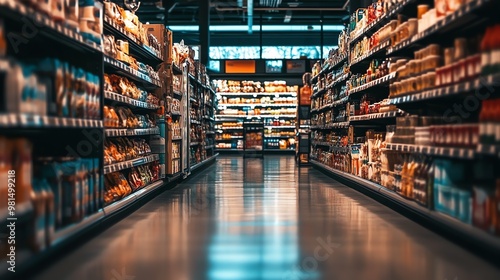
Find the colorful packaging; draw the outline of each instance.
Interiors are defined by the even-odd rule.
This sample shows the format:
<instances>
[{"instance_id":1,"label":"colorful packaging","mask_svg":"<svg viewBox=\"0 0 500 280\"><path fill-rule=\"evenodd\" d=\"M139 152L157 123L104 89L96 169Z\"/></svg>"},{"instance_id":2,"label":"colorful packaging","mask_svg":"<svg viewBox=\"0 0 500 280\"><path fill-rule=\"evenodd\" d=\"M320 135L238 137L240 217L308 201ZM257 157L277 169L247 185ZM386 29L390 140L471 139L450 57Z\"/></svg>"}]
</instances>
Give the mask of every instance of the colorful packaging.
<instances>
[{"instance_id":1,"label":"colorful packaging","mask_svg":"<svg viewBox=\"0 0 500 280\"><path fill-rule=\"evenodd\" d=\"M73 29L78 31L79 29L79 15L80 17L79 10L79 1L77 0L64 0L64 9L66 21L66 24Z\"/></svg>"},{"instance_id":2,"label":"colorful packaging","mask_svg":"<svg viewBox=\"0 0 500 280\"><path fill-rule=\"evenodd\" d=\"M46 179L49 187L50 187L54 197L54 209L55 223L55 227L58 228L62 227L63 223L63 201L62 171L60 168L59 163L55 162L46 162L41 168L41 172L39 176Z\"/></svg>"},{"instance_id":3,"label":"colorful packaging","mask_svg":"<svg viewBox=\"0 0 500 280\"><path fill-rule=\"evenodd\" d=\"M45 206L46 204L45 217L45 227L46 247L50 246L54 238L55 230L55 214L54 195L46 179L40 179L40 185L42 189L46 194L46 201Z\"/></svg>"},{"instance_id":4,"label":"colorful packaging","mask_svg":"<svg viewBox=\"0 0 500 280\"><path fill-rule=\"evenodd\" d=\"M103 34L103 5L101 2L92 0L79 0L79 7L80 15L79 20L81 33L84 38L88 41L101 45L101 34Z\"/></svg>"},{"instance_id":5,"label":"colorful packaging","mask_svg":"<svg viewBox=\"0 0 500 280\"><path fill-rule=\"evenodd\" d=\"M80 221L81 213L81 181L79 177L79 169L80 167L78 162L70 161L65 161L60 164L62 172L62 187L63 199L62 203L63 209L63 224L66 225Z\"/></svg>"}]
</instances>

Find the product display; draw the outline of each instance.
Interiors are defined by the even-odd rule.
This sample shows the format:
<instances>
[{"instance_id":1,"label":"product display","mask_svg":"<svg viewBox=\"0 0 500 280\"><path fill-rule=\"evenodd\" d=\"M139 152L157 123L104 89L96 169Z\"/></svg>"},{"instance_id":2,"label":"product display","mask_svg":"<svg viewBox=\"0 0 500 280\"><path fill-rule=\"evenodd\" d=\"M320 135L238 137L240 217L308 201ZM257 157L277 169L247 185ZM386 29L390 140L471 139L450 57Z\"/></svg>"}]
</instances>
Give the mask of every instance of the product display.
<instances>
[{"instance_id":1,"label":"product display","mask_svg":"<svg viewBox=\"0 0 500 280\"><path fill-rule=\"evenodd\" d=\"M426 208L454 218L458 230L464 223L494 235L499 235L497 224L498 211L493 207L498 188L498 120L496 112L500 109L498 100L489 94L477 99L483 87L495 88L498 80L496 62L498 25L485 21L471 29L460 21L473 11L485 11L489 4L482 1L434 1L434 5L413 3L413 1L387 1L379 0L365 9L360 9L351 16L349 46L349 66L330 65L326 68L313 67L314 88L311 105L312 138L311 155L314 164L339 176L360 178L365 180L367 188L371 188L370 181L398 194L407 201L414 201L421 205L414 209L425 213ZM351 77L345 82L337 78L348 72ZM443 99L453 95L456 99ZM449 43L440 39L445 36Z\"/></svg>"},{"instance_id":2,"label":"product display","mask_svg":"<svg viewBox=\"0 0 500 280\"><path fill-rule=\"evenodd\" d=\"M132 12L124 9L118 5L108 0L104 1L105 9L105 22L110 26L118 30L127 37L128 40L140 45L145 49L162 59L162 51L158 39L153 35L147 32L149 31L144 24L140 22L138 16ZM104 35L105 43L105 50L107 54L109 49L116 54L118 50L123 53L117 56L119 57L127 59L129 54L128 50L129 42L125 41L118 41L117 45L118 49L114 48L114 39L111 35ZM112 42L108 39L113 38Z\"/></svg>"},{"instance_id":3,"label":"product display","mask_svg":"<svg viewBox=\"0 0 500 280\"><path fill-rule=\"evenodd\" d=\"M168 78L169 61L163 62L164 53L171 58L170 38L157 36L164 24L142 24L135 13L124 9L127 4L91 0L69 1L0 1L0 151L0 167L5 184L0 187L0 198L8 203L0 203L1 217L5 222L7 215L16 216L16 266L28 269L46 256L53 246L71 245L72 237L107 220L153 190L172 184L185 172L186 177L194 170L186 170L183 160L199 166L213 162L216 156L214 115L217 101L205 68L192 56L191 72ZM183 109L182 96L170 95L172 86L181 93L193 99L192 116ZM0 244L1 260L4 265L9 249L2 240ZM193 92L185 92L183 85L190 78ZM183 142L189 138L187 153L183 151ZM165 178L168 173L178 177ZM188 153L192 147L193 157Z\"/></svg>"},{"instance_id":4,"label":"product display","mask_svg":"<svg viewBox=\"0 0 500 280\"><path fill-rule=\"evenodd\" d=\"M150 164L134 167L125 172L116 172L105 175L104 182L104 201L105 205L108 205L123 198L140 189L160 179L160 165L157 161Z\"/></svg>"},{"instance_id":5,"label":"product display","mask_svg":"<svg viewBox=\"0 0 500 280\"><path fill-rule=\"evenodd\" d=\"M0 106L0 111L7 113L17 113L32 114L40 116L53 116L69 118L90 119L100 119L99 109L100 105L100 77L68 63L60 61L54 58L45 58L36 63L24 63L14 60L0 59L0 73L2 73L2 83L5 91L4 100Z\"/></svg>"},{"instance_id":6,"label":"product display","mask_svg":"<svg viewBox=\"0 0 500 280\"><path fill-rule=\"evenodd\" d=\"M218 102L216 133L217 135L215 140L219 142L215 145L219 149L234 150L243 149L243 121L249 118L260 118L267 130L264 134L263 149L272 150L294 150L295 139L284 139L284 137L292 138L295 134L295 121L298 103L297 97L298 93L298 86L287 86L286 81L263 81L265 82L251 81L215 80L213 82L216 87Z\"/></svg>"},{"instance_id":7,"label":"product display","mask_svg":"<svg viewBox=\"0 0 500 280\"><path fill-rule=\"evenodd\" d=\"M161 270L173 273L171 279L228 276L236 279L242 273L227 263L210 271L185 272L180 267L193 268L184 254L187 240L198 240L202 253L215 244L222 261L242 254L219 247L229 240L231 250L262 245L258 251L265 256L270 243L249 239L239 229L262 236L259 227L270 227L280 240L292 240L293 252L312 252L303 241L318 239L316 229L332 229L329 215L340 225L336 240L346 260L358 260L361 268L343 279L402 277L406 271L416 278L450 279L453 273L462 278L495 278L496 268L489 263L500 255L500 45L500 0L247 1L233 1L229 8L209 1L61 0L0 0L0 202L0 279L41 277L32 274L42 272L46 278L80 279L83 267L114 278L139 271L130 266L108 267L111 262L101 259L124 254L119 263L141 263L138 258L155 254L137 240L146 233L145 240L159 240L168 257L181 262L147 259L151 264L164 263L164 267L151 269L152 278ZM81 242L96 231L124 229L130 232L116 234L117 241ZM434 234L400 217L389 223L392 214L370 203L380 203L439 232ZM305 254L286 257L277 250L275 267L285 267ZM52 275L61 261L49 259L70 249L75 251L67 256L62 274ZM252 276L280 275L263 266L262 259ZM142 214L116 227L109 226L140 208ZM105 254L96 255L94 246L110 243ZM328 271L322 268L312 274L329 279ZM376 251L384 253L381 260L369 263ZM222 238L205 238L214 228ZM162 193L159 207L144 207L159 203L151 199ZM344 184L361 192L345 192ZM195 175L213 162L216 166ZM148 253L133 255L131 248ZM278 219L268 223L261 215ZM457 248L462 243L474 252ZM332 268L332 260L319 266ZM7 268L15 267L18 274L11 274ZM378 269L389 262L395 267ZM218 152L228 154L217 161ZM376 200L363 199L365 193Z\"/></svg>"}]
</instances>

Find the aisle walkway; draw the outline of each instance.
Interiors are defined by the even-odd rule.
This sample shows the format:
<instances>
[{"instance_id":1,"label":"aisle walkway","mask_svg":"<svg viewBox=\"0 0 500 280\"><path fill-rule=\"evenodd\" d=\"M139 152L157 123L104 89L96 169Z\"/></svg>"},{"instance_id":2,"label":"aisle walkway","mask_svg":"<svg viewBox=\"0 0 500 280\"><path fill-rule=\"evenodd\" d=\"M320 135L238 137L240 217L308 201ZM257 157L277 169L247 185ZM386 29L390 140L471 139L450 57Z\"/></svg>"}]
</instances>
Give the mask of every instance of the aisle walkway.
<instances>
[{"instance_id":1,"label":"aisle walkway","mask_svg":"<svg viewBox=\"0 0 500 280\"><path fill-rule=\"evenodd\" d=\"M358 192L334 181L314 169L295 167L293 157L266 156L265 160L234 157L221 157L216 164L173 190L162 194L128 217L86 244L70 253L35 279L141 280L240 279L436 279L442 280L483 279L500 279L500 271L459 247Z\"/></svg>"}]
</instances>

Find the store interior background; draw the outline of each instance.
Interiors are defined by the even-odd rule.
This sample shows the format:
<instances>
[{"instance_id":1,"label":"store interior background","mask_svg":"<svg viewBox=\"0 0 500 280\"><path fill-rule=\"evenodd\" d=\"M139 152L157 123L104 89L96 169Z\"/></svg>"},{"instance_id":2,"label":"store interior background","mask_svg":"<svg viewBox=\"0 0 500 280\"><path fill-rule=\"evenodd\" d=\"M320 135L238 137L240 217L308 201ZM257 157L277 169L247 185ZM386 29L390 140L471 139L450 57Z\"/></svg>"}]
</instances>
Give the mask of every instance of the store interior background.
<instances>
[{"instance_id":1,"label":"store interior background","mask_svg":"<svg viewBox=\"0 0 500 280\"><path fill-rule=\"evenodd\" d=\"M151 193L139 192L140 194L136 195L142 197L137 199L136 205L134 200L133 206L123 206L123 211L120 214L111 214L109 220L110 224L104 225L93 233L80 239L79 234L71 237L77 243L83 241L81 244L84 244L76 249L75 252L67 254L71 257L64 261L77 263L75 260L78 260L81 255L85 255L87 249L89 252L97 252L97 248L104 246L98 234L104 233L105 238L112 239L113 232L104 230L113 227L127 228L129 233L148 222L146 220L128 228L125 225L128 218L128 222L131 223L142 219L150 213L144 214L148 208L147 202L150 201L149 208L153 208L156 203L172 202L170 206L172 207L167 213L171 215L170 218L179 224L174 224L173 226L164 226L171 231L169 240L172 243L172 248L179 248L179 251L185 249L179 241L177 244L176 237L185 242L200 232L192 231L193 235L177 236L180 234L177 229L187 227L185 224L191 223L192 221L183 221L184 215L194 217L193 227L203 228L206 232L208 227L205 223L207 223L212 220L208 217L203 216L206 220L196 219L202 216L191 215L192 207L201 206L196 204L201 200L208 197L211 199L207 204L200 203L211 211L219 210L217 207L224 207L225 205L215 205L214 201L222 201L234 203L235 196L242 200L237 203L247 206L254 202L254 194L244 188L249 185L252 192L255 185L259 185L258 191L265 192L268 186L274 193L271 199L266 199L266 196L260 197L262 205L271 217L286 218L285 221L288 222L286 219L290 219L290 221L297 221L296 213L289 213L290 207L299 209L302 206L297 203L301 197L305 200L309 196L317 195L318 204L314 199L309 201L308 210L321 207L335 207L329 204L328 200L339 196L335 188L336 184L345 184L355 190L342 186L341 188L341 195L343 191L349 192L350 195L360 196L354 201L347 201L353 205L354 212L359 211L359 208L356 207L362 204L359 201L371 200L369 203L377 203L377 206L372 209L379 209L374 211L386 212L388 219L392 219L388 212L396 211L393 213L398 215L398 219L404 219L404 225L412 224L401 232L409 231L408 228L415 226L426 233L419 236L423 241L430 232L432 236L429 243L423 242L415 245L422 252L428 253L431 257L437 248L427 248L426 246L432 244L431 240L444 246L444 248L450 246L451 250L443 249L447 253L437 254L439 260L445 260L443 268L450 264L448 262L453 262L456 270L462 259L462 253L468 257L473 256L475 262L470 262L469 265L473 266L477 261L478 267L485 267L485 272L494 277L498 272L495 261L490 257L492 255L499 256L498 252L493 252L495 248L500 248L500 242L498 242L498 237L492 234L487 236L489 238L476 249L474 242L478 240L469 240L469 242L463 242L468 236L467 234L472 232L471 236L475 236L476 239L482 239L487 232L476 228L467 228L469 226L450 216L445 216L430 208L416 204L415 201L399 196L397 193L389 190L382 191L384 186L347 173L345 170L334 170L333 167L322 164L312 165L318 169L317 171L311 167L312 172L318 172L313 174L320 174L319 178L327 183L321 184L319 191L308 192L314 188L316 178L304 175L302 172L308 171L307 168L303 169L295 169L295 162L292 159L295 146L288 145L293 148L285 149L285 153L279 153L281 148L277 149L276 154L288 154L290 156L282 157L278 161L274 155L255 164L256 160L247 165L245 159L241 155L243 154L240 149L236 154L239 154L235 157L220 157L216 160L219 150L214 148L219 139L216 136L218 117L216 96L224 95L220 93L216 94L217 88L209 82L218 79L240 81L250 80L264 82L265 81L285 80L288 86L297 86L297 88L303 84L303 76L305 72L313 72L313 65L328 57L330 51L338 47L339 35L351 21L351 14L359 8L369 6L374 0L206 0L206 1L196 1L196 0L143 0L140 8L136 13L142 23L164 25L172 31L173 37L171 40L173 43L183 42L185 45L190 46L196 53L196 57L203 65L206 65L210 80L201 82L202 78L195 77L189 72L189 69L180 69L179 65L171 64L172 67L177 66L179 71L177 74L185 76L186 85L182 84L186 92L168 92L174 100L178 94L178 99L184 99L187 104L198 103L197 106L212 108L209 110L205 108L203 114L195 114L179 110L176 119L185 119L183 124L188 130L194 123L204 128L197 134L206 136L210 132L209 142L202 137L196 139L188 137L189 141L182 137L188 135L175 135L172 137L187 143L186 154L188 154L188 149L192 147L202 147L198 149L205 149L205 145L211 152L200 161L189 163L189 171L185 173L183 171L178 170L176 179L172 179L172 184L169 178L165 181L168 188L173 188L177 182L182 182L184 185L172 190L172 193L160 191L162 183L159 181L151 183L157 189ZM290 236L295 237L298 231L301 234L298 227L292 227L292 232L284 235L277 235L274 241L277 246L274 253L280 252L280 257L293 258L295 262L299 255L285 254L288 251L298 252L302 247L297 243L280 243ZM252 70L246 73L227 73L228 63L243 61L243 62L254 61L256 66ZM54 141L46 130L43 138L38 139L36 143L43 143L42 146L47 147L47 150L56 150L65 145L64 141L69 141L64 138ZM394 197L388 199L378 197L378 202L372 201L370 197L374 192L360 185L373 185L381 193L386 192ZM200 173L195 173L194 167L191 175L190 168L196 166L198 172L205 167L203 164L216 162L215 167L220 173L208 174L204 172L202 176L198 176ZM84 66L90 69L97 65L97 70L91 70L98 73L103 71L100 69L100 64L93 65L93 61L100 57L101 54L93 54L84 64L89 64ZM332 228L316 223L320 219L307 221L326 231L336 227L337 220L331 220L327 222ZM287 62L303 62L304 68L298 71L290 71L287 69ZM79 270L77 273L86 273L87 267L65 266L65 271L68 275L74 271ZM399 201L407 201L401 204L408 203L416 206L411 206L422 209L412 213L411 209L408 211L405 206L398 205ZM487 255L483 260L481 253L487 243L496 244L487 251L492 254ZM67 134L72 135L70 140L72 143L77 143L87 135L75 134ZM223 234L215 237L215 242L220 242L215 244L217 246L225 245L223 241L228 236ZM105 170L105 173L112 173L117 171L111 171L110 165L116 165L116 164L102 164L102 157L100 159L102 169ZM310 104L307 105L308 115L311 109L317 112L315 114L318 115L321 110L323 110L329 106L322 109L315 108L318 104L313 104L312 109ZM213 182L216 181L216 190L227 197L218 196L217 192L214 193L211 192L213 189L205 188L208 185L214 186ZM56 256L58 261L64 260L64 249L58 249ZM48 257L45 260L35 259L32 263L41 264L51 264ZM47 272L45 279L53 278L50 273L57 273L57 268L53 267ZM438 221L426 218L419 214L424 213L430 213L429 216L441 217ZM412 238L400 232L395 225L394 230L401 234L401 238L404 242ZM307 142L309 150L307 154L309 160L309 155L315 154L311 151L313 144L321 141ZM200 100L195 100L194 95L190 95L193 90L188 88L195 88ZM116 243L128 242L128 236L118 238ZM298 217L306 219L310 216L318 217L304 210L303 217ZM373 230L369 231L371 237L380 237L378 231ZM107 253L113 255L117 247L109 246ZM394 257L389 251L385 251L388 263ZM306 230L309 237L315 234L313 232L314 227L312 226ZM436 102L438 110L447 105L445 102ZM105 136L108 137L106 124L100 127ZM151 108L159 108L159 103L150 108L140 108L139 113L141 110L155 110ZM401 266L398 273L403 276L406 273L404 266ZM222 224L222 233L227 230L222 219L222 223L215 223L215 226ZM295 171L299 173L299 180L296 187L293 179L297 179ZM240 184L243 185L243 191L247 191L242 198L239 193L242 189L240 188ZM430 3L433 6L434 0L422 0L419 3ZM457 225L460 230L457 234L454 227L451 226L446 229L447 225ZM335 177L334 173L348 175L346 178ZM196 185L193 189L190 180L198 180L201 178L200 182L194 183ZM360 223L358 233L364 230L365 223ZM403 258L399 259L399 262L404 264L412 263ZM120 205L126 205L128 198L118 201ZM295 115L290 130L295 132ZM433 278L435 275L442 275L440 271L437 274L428 274L426 278ZM242 119L246 117L243 113L232 117ZM148 161L158 161L158 156L148 158ZM314 161L319 164L318 158L311 156L311 164ZM320 210L321 219L328 219L328 217ZM473 271L466 272L467 267L461 268L466 276ZM259 250L270 249L260 243ZM373 219L366 219L366 224L375 223ZM103 97L102 100L106 100L108 103L102 102L103 104L109 104L109 97ZM346 224L355 222L349 219L343 219ZM249 212L258 210L257 208L247 207ZM122 4L124 0L111 0L116 3ZM246 92L248 95L257 98L257 94ZM253 243L246 240L237 240L242 243ZM397 251L399 249L396 245L389 249ZM279 97L278 93L271 92L271 96ZM365 69L360 70L351 73L364 73ZM226 92L235 95L241 94L241 92ZM498 169L498 159L495 159L495 168ZM320 79L318 76L324 75L324 73L316 75L316 82ZM87 220L77 225L84 227ZM299 187L304 188L295 194L295 186L298 191ZM64 230L60 230L59 236L64 236ZM185 160L182 156L175 157L180 162L180 159ZM104 64L107 70L109 70L109 63L106 65L106 60ZM324 176L318 170L320 170L331 177ZM333 147L332 143L327 143L326 147ZM97 157L99 157L102 151L96 151ZM149 244L153 250L157 244ZM456 255L449 259L446 254ZM436 235L444 241L441 243L441 239L433 239ZM172 267L175 269L174 265L162 269L167 270ZM314 90L317 93L319 91L317 84ZM219 265L225 269L227 268L224 263ZM339 181L331 180L332 186L329 181L332 177ZM229 187L226 189L225 182L229 182ZM379 123L384 130L384 122ZM132 233L134 234L141 235L142 231L139 234L139 231ZM280 117L272 116L272 119L279 119ZM437 265L436 271L440 270L440 265ZM340 62L334 67L331 68L340 67ZM338 266L334 268L340 270L343 268ZM307 192L302 184L307 185ZM139 248L142 244L134 243ZM433 261L429 261L429 266L432 266ZM366 263L370 261L370 257L367 257ZM70 242L64 244L71 246L72 243ZM105 33L109 33L109 29L105 29ZM410 108L410 110L418 111L415 108ZM262 167L270 162L273 164ZM219 112L224 106L219 106ZM356 180L364 182L357 184ZM419 221L424 227L419 227ZM85 247L85 244L91 244L91 246ZM320 277L317 274L310 277ZM270 217L268 215L263 215L264 218ZM110 131L118 127L111 127ZM119 208L112 205L110 208ZM74 54L64 55L70 57ZM248 119L255 119L255 117L249 117ZM333 266L330 268L334 274ZM417 236L420 231L415 231ZM498 20L490 20L498 23ZM254 109L254 106L246 106ZM369 194L361 198L361 195ZM339 207L343 202L335 206ZM393 230L387 230L388 234ZM349 234L349 230L343 232ZM198 255L201 259L204 255ZM156 61L158 57L151 60ZM159 196L154 198L153 194ZM176 255L178 251L171 254ZM188 177L182 178L185 174ZM237 214L230 213L237 217ZM446 223L439 223L444 220ZM37 256L44 256L42 253ZM370 263L375 266L377 263ZM142 267L141 270L148 270ZM498 78L498 74L493 77ZM284 96L287 92L282 92ZM355 134L362 135L361 132ZM164 219L161 223L166 223ZM375 267L373 271L378 271ZM163 232L157 233L158 236ZM386 87L388 93L389 87ZM423 103L414 106L417 107ZM151 130L156 128L147 128ZM472 163L466 166L472 166ZM390 235L384 235L384 238ZM417 259L414 255L411 257ZM55 265L61 265L61 262ZM168 196L173 193L172 197ZM464 231L466 234L461 235ZM337 256L340 260L342 257ZM430 40L434 40L436 36ZM389 194L385 194L387 198ZM263 185L261 190L260 185ZM379 243L378 246L383 246ZM412 269L419 269L414 267ZM98 174L97 170L94 170Z\"/></svg>"}]
</instances>

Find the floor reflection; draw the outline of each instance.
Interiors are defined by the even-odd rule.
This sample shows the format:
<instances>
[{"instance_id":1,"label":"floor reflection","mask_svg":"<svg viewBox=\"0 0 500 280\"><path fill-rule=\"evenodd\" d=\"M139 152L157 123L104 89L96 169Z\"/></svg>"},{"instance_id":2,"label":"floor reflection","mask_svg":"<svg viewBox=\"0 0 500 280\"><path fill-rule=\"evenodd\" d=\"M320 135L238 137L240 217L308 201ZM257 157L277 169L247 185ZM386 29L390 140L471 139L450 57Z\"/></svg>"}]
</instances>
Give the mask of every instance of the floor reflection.
<instances>
[{"instance_id":1,"label":"floor reflection","mask_svg":"<svg viewBox=\"0 0 500 280\"><path fill-rule=\"evenodd\" d=\"M284 271L291 270L299 259L297 204L297 182L280 180L280 170L293 163L287 158L271 162L267 162L260 159L249 159L237 162L232 161L228 169L223 163L218 173L222 174L219 184L224 188L217 188L224 203L216 206L216 225L209 245L207 279L282 279ZM236 166L243 165L243 184L227 184L227 176L234 178L232 172Z\"/></svg>"},{"instance_id":2,"label":"floor reflection","mask_svg":"<svg viewBox=\"0 0 500 280\"><path fill-rule=\"evenodd\" d=\"M452 243L354 190L335 181L314 169L296 167L293 157L266 156L265 159L243 159L239 157L220 157L216 164L183 183L176 189L163 193L137 211L93 239L72 251L34 279L157 280L282 279L496 279L500 279L500 270Z\"/></svg>"}]
</instances>

